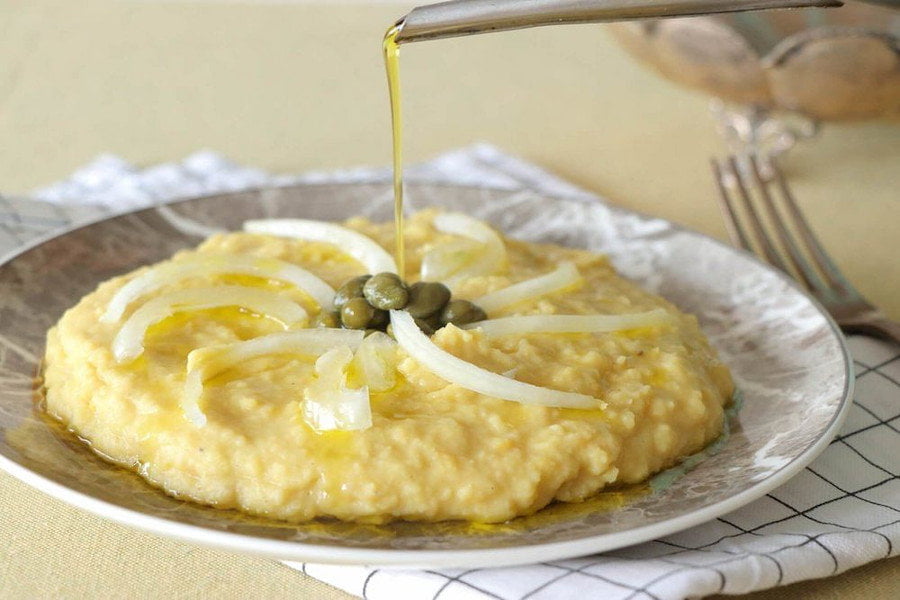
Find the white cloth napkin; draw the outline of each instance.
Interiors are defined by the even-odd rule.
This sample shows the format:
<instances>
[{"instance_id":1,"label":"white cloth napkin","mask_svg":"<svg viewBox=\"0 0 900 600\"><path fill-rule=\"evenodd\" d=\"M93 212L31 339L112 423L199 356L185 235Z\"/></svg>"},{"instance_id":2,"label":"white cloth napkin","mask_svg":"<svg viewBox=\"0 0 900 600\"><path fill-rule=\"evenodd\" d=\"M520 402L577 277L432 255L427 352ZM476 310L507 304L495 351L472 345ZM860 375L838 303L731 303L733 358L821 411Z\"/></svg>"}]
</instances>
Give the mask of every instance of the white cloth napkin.
<instances>
[{"instance_id":1,"label":"white cloth napkin","mask_svg":"<svg viewBox=\"0 0 900 600\"><path fill-rule=\"evenodd\" d=\"M373 599L493 599L512 600L585 597L609 599L678 600L716 593L738 594L812 578L825 577L897 553L900 546L900 378L900 347L863 337L851 337L849 343L857 369L857 395L841 434L809 468L780 488L740 510L678 534L622 550L592 556L512 568L397 570L291 563L287 564L349 593ZM91 205L91 215L118 212L180 197L272 184L306 181L388 181L389 170L364 168L298 176L274 176L260 170L236 165L211 152L200 152L181 162L140 169L112 156L101 157L66 180L36 192L34 196L53 205L0 198L0 247L11 248L38 232L65 225L85 216L85 209L74 210L75 205ZM440 181L515 189L530 189L555 195L592 197L585 192L525 162L483 144L448 153L406 171L411 180Z\"/></svg>"}]
</instances>

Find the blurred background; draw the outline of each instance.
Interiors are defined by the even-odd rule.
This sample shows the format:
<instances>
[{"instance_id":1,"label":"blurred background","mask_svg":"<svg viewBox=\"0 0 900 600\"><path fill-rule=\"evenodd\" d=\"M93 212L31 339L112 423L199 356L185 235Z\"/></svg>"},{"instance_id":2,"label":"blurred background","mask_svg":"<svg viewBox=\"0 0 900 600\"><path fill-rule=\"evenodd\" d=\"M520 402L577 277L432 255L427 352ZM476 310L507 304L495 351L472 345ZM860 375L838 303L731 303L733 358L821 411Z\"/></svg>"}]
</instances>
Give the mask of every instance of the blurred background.
<instances>
[{"instance_id":1,"label":"blurred background","mask_svg":"<svg viewBox=\"0 0 900 600\"><path fill-rule=\"evenodd\" d=\"M415 4L380 0L332 1L290 0L5 0L0 5L0 185L5 193L24 193L62 178L101 153L114 153L140 165L175 160L201 148L213 149L234 160L281 173L390 163L389 115L380 44L385 28ZM478 141L486 141L536 163L625 207L652 213L724 239L707 161L727 150L709 112L710 92L722 88L721 68L688 43L670 30L659 36L645 25L619 27L592 25L554 27L409 45L401 53L408 163ZM893 249L872 240L900 237L900 126L896 119L830 123L787 155L785 164L795 191L839 264L873 301L900 317L900 266ZM741 22L737 39L717 24L714 33L732 42L725 53L733 62L745 56L770 57L791 27L802 28L810 23L779 25ZM897 71L897 52L887 51L879 68ZM774 93L763 85L756 92L774 103Z\"/></svg>"}]
</instances>

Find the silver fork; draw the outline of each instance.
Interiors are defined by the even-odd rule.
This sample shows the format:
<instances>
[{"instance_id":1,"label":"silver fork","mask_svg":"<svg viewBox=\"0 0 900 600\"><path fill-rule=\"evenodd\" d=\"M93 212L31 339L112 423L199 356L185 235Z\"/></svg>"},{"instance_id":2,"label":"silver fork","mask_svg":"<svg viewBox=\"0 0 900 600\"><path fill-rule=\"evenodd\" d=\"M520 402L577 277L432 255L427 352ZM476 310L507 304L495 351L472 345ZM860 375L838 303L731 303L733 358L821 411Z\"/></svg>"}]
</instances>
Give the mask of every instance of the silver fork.
<instances>
[{"instance_id":1,"label":"silver fork","mask_svg":"<svg viewBox=\"0 0 900 600\"><path fill-rule=\"evenodd\" d=\"M712 165L720 195L720 203L732 243L736 246L754 253L796 279L815 297L822 303L844 332L864 334L900 342L900 323L890 320L859 293L841 273L813 233L788 187L783 174L773 159L766 161L766 176L771 172L772 177L762 177L758 157L750 155L745 162L733 156L722 162L712 159ZM763 217L760 204L765 212Z\"/></svg>"}]
</instances>

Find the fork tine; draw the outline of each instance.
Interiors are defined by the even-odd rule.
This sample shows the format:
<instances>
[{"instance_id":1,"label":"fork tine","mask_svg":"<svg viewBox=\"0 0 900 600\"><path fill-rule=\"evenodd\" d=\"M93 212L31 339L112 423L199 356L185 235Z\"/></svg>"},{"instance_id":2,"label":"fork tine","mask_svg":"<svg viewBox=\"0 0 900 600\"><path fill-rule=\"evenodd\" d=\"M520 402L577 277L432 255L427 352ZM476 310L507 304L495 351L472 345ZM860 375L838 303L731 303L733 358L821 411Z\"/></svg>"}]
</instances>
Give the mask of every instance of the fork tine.
<instances>
[{"instance_id":1,"label":"fork tine","mask_svg":"<svg viewBox=\"0 0 900 600\"><path fill-rule=\"evenodd\" d=\"M736 182L738 191L743 203L747 217L757 243L762 250L767 262L787 273L787 267L776 250L772 241L766 232L743 179L735 156L731 155L728 159L729 170Z\"/></svg>"},{"instance_id":2,"label":"fork tine","mask_svg":"<svg viewBox=\"0 0 900 600\"><path fill-rule=\"evenodd\" d=\"M817 266L825 276L829 285L839 288L849 295L860 297L860 295L846 279L821 245L798 206L787 184L783 173L773 160L772 165L776 181L781 191L786 206L794 222L795 226Z\"/></svg>"},{"instance_id":3,"label":"fork tine","mask_svg":"<svg viewBox=\"0 0 900 600\"><path fill-rule=\"evenodd\" d=\"M775 205L769 187L763 180L760 170L759 163L756 156L750 155L751 170L767 212L783 247L787 253L787 257L795 271L807 288L824 291L829 289L799 250L793 236L785 226L780 214ZM769 158L768 164L773 170L778 168L773 159Z\"/></svg>"},{"instance_id":4,"label":"fork tine","mask_svg":"<svg viewBox=\"0 0 900 600\"><path fill-rule=\"evenodd\" d=\"M733 244L746 250L752 252L752 247L743 230L738 219L728 188L724 180L724 176L722 168L716 159L711 159L711 164L719 191L719 204L725 218L726 229Z\"/></svg>"}]
</instances>

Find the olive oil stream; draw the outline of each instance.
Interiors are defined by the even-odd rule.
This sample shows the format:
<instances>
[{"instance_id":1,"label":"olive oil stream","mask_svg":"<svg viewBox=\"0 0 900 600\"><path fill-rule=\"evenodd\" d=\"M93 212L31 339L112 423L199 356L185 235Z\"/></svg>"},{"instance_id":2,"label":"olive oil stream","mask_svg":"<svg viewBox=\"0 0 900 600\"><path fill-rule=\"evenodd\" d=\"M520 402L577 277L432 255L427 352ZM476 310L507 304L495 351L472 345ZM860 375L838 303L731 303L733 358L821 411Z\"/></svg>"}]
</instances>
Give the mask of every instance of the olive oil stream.
<instances>
[{"instance_id":1,"label":"olive oil stream","mask_svg":"<svg viewBox=\"0 0 900 600\"><path fill-rule=\"evenodd\" d=\"M394 213L395 231L395 258L398 275L405 280L405 255L403 225L403 179L402 156L402 124L399 73L399 45L396 38L402 27L402 23L390 28L385 35L383 42L383 51L388 83L391 114L393 165Z\"/></svg>"}]
</instances>

